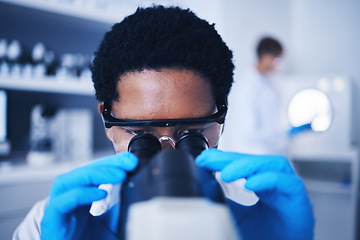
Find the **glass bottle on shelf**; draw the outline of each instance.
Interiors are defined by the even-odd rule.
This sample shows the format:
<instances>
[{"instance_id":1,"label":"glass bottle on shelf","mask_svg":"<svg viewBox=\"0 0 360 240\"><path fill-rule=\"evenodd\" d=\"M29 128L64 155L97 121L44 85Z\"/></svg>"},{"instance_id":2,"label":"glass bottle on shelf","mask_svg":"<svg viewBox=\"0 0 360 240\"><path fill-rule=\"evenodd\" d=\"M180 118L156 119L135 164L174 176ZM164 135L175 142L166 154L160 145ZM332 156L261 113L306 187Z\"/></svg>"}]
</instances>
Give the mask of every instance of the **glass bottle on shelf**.
<instances>
[{"instance_id":1,"label":"glass bottle on shelf","mask_svg":"<svg viewBox=\"0 0 360 240\"><path fill-rule=\"evenodd\" d=\"M44 73L48 76L52 76L56 75L56 69L57 69L59 65L59 61L57 56L53 50L49 49L45 52L44 58L44 62L46 67L46 73Z\"/></svg>"},{"instance_id":2,"label":"glass bottle on shelf","mask_svg":"<svg viewBox=\"0 0 360 240\"><path fill-rule=\"evenodd\" d=\"M9 72L9 67L6 61L7 56L7 52L8 44L6 39L0 39L0 77L3 78L7 77L7 76Z\"/></svg>"},{"instance_id":3,"label":"glass bottle on shelf","mask_svg":"<svg viewBox=\"0 0 360 240\"><path fill-rule=\"evenodd\" d=\"M39 42L35 44L32 49L31 58L33 66L33 74L32 74L35 79L39 79L43 77L44 76L46 71L46 67L44 61L44 57L46 52L46 48L44 44L41 42Z\"/></svg>"},{"instance_id":4,"label":"glass bottle on shelf","mask_svg":"<svg viewBox=\"0 0 360 240\"><path fill-rule=\"evenodd\" d=\"M15 39L16 40L11 41L7 49L7 62L9 67L9 71L10 77L17 78L15 77L20 77L21 73L21 67L20 63L22 52L22 47L19 41Z\"/></svg>"},{"instance_id":5,"label":"glass bottle on shelf","mask_svg":"<svg viewBox=\"0 0 360 240\"><path fill-rule=\"evenodd\" d=\"M30 135L30 150L27 156L27 162L29 165L40 166L49 164L55 162L55 157L53 145L54 145L52 137L53 133L53 129L52 127L56 110L55 108L47 105L40 104L35 106L34 106L31 112Z\"/></svg>"}]
</instances>

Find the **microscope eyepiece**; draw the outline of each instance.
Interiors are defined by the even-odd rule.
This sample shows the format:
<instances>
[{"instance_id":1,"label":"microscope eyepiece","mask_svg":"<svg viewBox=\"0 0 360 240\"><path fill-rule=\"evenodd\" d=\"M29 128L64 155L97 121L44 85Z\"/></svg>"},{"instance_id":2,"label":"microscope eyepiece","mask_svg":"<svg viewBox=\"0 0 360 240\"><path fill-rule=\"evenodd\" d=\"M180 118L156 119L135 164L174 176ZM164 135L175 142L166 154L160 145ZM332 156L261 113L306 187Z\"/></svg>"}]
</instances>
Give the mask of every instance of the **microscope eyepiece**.
<instances>
[{"instance_id":1,"label":"microscope eyepiece","mask_svg":"<svg viewBox=\"0 0 360 240\"><path fill-rule=\"evenodd\" d=\"M195 158L204 150L208 148L208 142L207 140L202 134L198 133L188 133L181 137L177 142L175 146L176 149L188 153L194 158Z\"/></svg>"},{"instance_id":2,"label":"microscope eyepiece","mask_svg":"<svg viewBox=\"0 0 360 240\"><path fill-rule=\"evenodd\" d=\"M140 169L147 165L151 158L161 151L161 145L158 139L154 136L150 134L141 134L133 137L130 142L128 146L128 151L133 153L139 159L139 163L137 169Z\"/></svg>"}]
</instances>

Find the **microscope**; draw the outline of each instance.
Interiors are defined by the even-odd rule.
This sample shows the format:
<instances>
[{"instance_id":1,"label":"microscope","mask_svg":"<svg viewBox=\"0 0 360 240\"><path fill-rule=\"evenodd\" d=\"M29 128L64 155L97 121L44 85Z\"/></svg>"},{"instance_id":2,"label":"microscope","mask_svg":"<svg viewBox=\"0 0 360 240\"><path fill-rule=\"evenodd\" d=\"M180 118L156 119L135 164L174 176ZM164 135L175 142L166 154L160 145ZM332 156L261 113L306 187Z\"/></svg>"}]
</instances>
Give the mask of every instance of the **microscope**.
<instances>
[{"instance_id":1,"label":"microscope","mask_svg":"<svg viewBox=\"0 0 360 240\"><path fill-rule=\"evenodd\" d=\"M175 240L194 239L221 240L225 239L232 240L239 240L230 211L221 188L211 171L196 166L194 159L204 150L209 147L206 138L198 133L189 133L178 139L174 150L161 150L161 144L157 138L149 134L143 134L133 137L128 146L128 150L136 155L139 160L138 168L129 173L127 178L123 183L120 193L120 206L118 232L123 233L122 238L128 240Z\"/></svg>"}]
</instances>

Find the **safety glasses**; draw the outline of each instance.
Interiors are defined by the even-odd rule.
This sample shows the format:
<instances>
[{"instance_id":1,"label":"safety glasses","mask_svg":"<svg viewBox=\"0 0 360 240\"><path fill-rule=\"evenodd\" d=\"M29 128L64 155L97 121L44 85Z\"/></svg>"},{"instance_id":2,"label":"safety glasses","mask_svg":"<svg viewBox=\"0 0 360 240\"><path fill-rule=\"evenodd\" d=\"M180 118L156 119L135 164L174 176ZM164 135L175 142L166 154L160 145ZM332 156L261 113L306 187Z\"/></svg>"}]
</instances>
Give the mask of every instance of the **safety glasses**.
<instances>
[{"instance_id":1,"label":"safety glasses","mask_svg":"<svg viewBox=\"0 0 360 240\"><path fill-rule=\"evenodd\" d=\"M118 119L111 115L111 105L105 103L102 111L103 119L106 128L107 128L115 150L117 152L127 151L127 148L130 141L134 136L142 134L150 134L158 138L161 143L167 143L174 147L176 142L184 135L188 133L199 133L203 135L209 143L209 147L212 148L217 146L222 130L223 125L227 111L227 105L225 100L222 103L217 105L218 111L214 114L205 117L193 118L169 119L141 120Z\"/></svg>"},{"instance_id":2,"label":"safety glasses","mask_svg":"<svg viewBox=\"0 0 360 240\"><path fill-rule=\"evenodd\" d=\"M111 113L112 113L111 106L109 103L104 103L102 114L104 123L106 128L110 128L114 126L127 126L131 127L142 126L165 127L168 127L180 125L194 125L210 123L214 123L223 124L227 113L227 105L225 100L218 104L217 107L218 111L210 116L195 118L166 119L142 120L120 119L113 117Z\"/></svg>"}]
</instances>

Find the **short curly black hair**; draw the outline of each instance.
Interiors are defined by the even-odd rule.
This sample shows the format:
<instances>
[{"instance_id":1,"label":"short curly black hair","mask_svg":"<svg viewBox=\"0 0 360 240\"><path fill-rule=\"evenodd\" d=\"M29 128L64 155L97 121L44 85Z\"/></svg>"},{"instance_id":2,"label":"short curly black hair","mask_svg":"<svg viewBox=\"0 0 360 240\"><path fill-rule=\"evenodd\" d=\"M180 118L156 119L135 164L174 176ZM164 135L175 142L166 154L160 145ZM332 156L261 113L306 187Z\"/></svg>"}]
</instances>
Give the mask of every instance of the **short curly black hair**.
<instances>
[{"instance_id":1,"label":"short curly black hair","mask_svg":"<svg viewBox=\"0 0 360 240\"><path fill-rule=\"evenodd\" d=\"M214 28L214 24L210 25L207 21L201 19L188 9L182 9L178 7L166 7L158 5L146 8L138 8L136 12L119 23L114 24L111 30L106 33L95 55L91 68L93 81L96 93L96 98L101 102L111 102L119 99L116 87L120 77L124 73L149 69L175 68L191 70L199 74L209 80L212 86L214 97L217 102L227 98L233 82L233 74L234 66L232 60L232 53Z\"/></svg>"}]
</instances>

